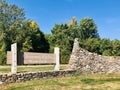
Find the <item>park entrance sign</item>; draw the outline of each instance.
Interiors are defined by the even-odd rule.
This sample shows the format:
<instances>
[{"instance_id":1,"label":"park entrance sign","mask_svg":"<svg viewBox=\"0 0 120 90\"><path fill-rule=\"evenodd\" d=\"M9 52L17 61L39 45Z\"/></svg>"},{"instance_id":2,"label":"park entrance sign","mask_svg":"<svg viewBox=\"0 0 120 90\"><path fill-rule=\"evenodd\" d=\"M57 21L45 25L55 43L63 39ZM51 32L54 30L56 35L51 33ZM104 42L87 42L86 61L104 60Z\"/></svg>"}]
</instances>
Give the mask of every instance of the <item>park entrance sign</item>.
<instances>
[{"instance_id":1,"label":"park entrance sign","mask_svg":"<svg viewBox=\"0 0 120 90\"><path fill-rule=\"evenodd\" d=\"M17 65L22 65L29 64L27 65L34 64L54 64L55 66L54 70L57 70L58 71L60 66L59 63L59 57L60 59L59 52L59 48L55 47L54 49L54 53L40 53L26 52L17 52L17 43L13 44L11 46L11 51L7 51L7 64L11 64L12 68L11 66L11 72L13 73L17 73Z\"/></svg>"}]
</instances>

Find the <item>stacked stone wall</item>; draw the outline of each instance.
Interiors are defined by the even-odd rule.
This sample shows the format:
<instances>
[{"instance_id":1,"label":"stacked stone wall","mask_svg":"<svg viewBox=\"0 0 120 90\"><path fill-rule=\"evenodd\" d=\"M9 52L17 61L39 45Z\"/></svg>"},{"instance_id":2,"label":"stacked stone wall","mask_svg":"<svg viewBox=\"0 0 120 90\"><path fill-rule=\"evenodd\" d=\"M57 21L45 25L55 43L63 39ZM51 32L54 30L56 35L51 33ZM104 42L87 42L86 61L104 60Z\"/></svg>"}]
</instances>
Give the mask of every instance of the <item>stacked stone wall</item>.
<instances>
[{"instance_id":1,"label":"stacked stone wall","mask_svg":"<svg viewBox=\"0 0 120 90\"><path fill-rule=\"evenodd\" d=\"M75 73L77 71L73 70L62 70L60 71L45 71L31 72L20 73L12 74L7 74L9 73L4 74L0 74L0 84L5 84L18 82L22 82L32 80L39 80L41 78L50 78L59 77L70 76L70 75Z\"/></svg>"},{"instance_id":2,"label":"stacked stone wall","mask_svg":"<svg viewBox=\"0 0 120 90\"><path fill-rule=\"evenodd\" d=\"M82 74L86 74L90 73L88 74L95 73L120 73L120 57L112 57L99 55L95 53L92 53L86 50L79 47L78 39L75 39L72 53L70 59L68 67L68 69L72 69L77 70L77 72Z\"/></svg>"}]
</instances>

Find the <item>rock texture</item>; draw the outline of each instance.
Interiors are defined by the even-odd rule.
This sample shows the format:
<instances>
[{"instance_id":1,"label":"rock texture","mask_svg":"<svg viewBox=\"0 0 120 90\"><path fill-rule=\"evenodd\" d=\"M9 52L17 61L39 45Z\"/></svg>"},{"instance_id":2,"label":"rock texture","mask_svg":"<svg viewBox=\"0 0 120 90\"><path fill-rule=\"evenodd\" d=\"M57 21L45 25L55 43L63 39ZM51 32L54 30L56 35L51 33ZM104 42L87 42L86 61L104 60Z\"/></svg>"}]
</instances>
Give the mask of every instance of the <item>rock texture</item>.
<instances>
[{"instance_id":1,"label":"rock texture","mask_svg":"<svg viewBox=\"0 0 120 90\"><path fill-rule=\"evenodd\" d=\"M116 58L114 57L102 56L95 53L92 53L79 47L78 39L75 39L73 48L69 63L68 68L69 69L77 70L77 73L85 74L100 73L120 73L120 58L116 57Z\"/></svg>"},{"instance_id":2,"label":"rock texture","mask_svg":"<svg viewBox=\"0 0 120 90\"><path fill-rule=\"evenodd\" d=\"M0 84L5 84L18 82L22 82L32 80L36 80L42 78L50 78L59 77L68 76L75 73L77 71L73 70L63 70L59 71L45 71L31 72L20 73L12 74L7 74L9 73L4 74L0 74Z\"/></svg>"}]
</instances>

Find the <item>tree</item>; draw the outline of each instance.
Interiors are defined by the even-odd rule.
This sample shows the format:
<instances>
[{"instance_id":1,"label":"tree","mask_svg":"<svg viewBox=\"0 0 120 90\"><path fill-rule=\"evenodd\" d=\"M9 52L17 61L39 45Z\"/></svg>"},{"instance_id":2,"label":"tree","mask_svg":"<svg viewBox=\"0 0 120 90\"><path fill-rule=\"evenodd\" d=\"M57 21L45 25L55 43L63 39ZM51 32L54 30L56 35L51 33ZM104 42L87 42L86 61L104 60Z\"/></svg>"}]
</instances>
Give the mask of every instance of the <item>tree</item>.
<instances>
[{"instance_id":1,"label":"tree","mask_svg":"<svg viewBox=\"0 0 120 90\"><path fill-rule=\"evenodd\" d=\"M35 21L29 20L25 21L22 25L22 27L20 31L18 32L20 32L18 36L17 37L17 41L15 42L18 42L20 52L21 51L25 51L40 52L49 52L49 44L45 38L44 34L39 30L39 26L38 25Z\"/></svg>"},{"instance_id":2,"label":"tree","mask_svg":"<svg viewBox=\"0 0 120 90\"><path fill-rule=\"evenodd\" d=\"M84 47L84 49L89 50L87 51L94 52L100 54L102 54L100 52L100 48L101 40L98 38L89 38L85 40L84 41L82 47Z\"/></svg>"},{"instance_id":3,"label":"tree","mask_svg":"<svg viewBox=\"0 0 120 90\"><path fill-rule=\"evenodd\" d=\"M24 51L41 52L48 52L49 50L49 44L46 40L43 33L40 30L38 25L35 21L29 20L25 20L25 14L23 9L19 8L15 5L9 5L5 0L1 0L0 3L0 64L5 64L6 60L6 51L10 50L10 48L11 44L17 42L18 44L18 51Z\"/></svg>"},{"instance_id":4,"label":"tree","mask_svg":"<svg viewBox=\"0 0 120 90\"><path fill-rule=\"evenodd\" d=\"M70 20L70 23L69 21L67 25L70 27L75 26L77 26L77 21L75 16L71 18L73 19Z\"/></svg>"},{"instance_id":5,"label":"tree","mask_svg":"<svg viewBox=\"0 0 120 90\"><path fill-rule=\"evenodd\" d=\"M100 51L102 55L108 56L112 55L112 48L110 39L106 38L102 38L104 39L101 39L100 47Z\"/></svg>"},{"instance_id":6,"label":"tree","mask_svg":"<svg viewBox=\"0 0 120 90\"><path fill-rule=\"evenodd\" d=\"M50 52L53 52L53 48L56 46L60 48L61 62L62 63L68 63L72 49L73 45L73 42L75 38L79 38L79 42L81 47L88 50L88 51L97 53L103 55L108 55L106 56L112 55L117 56L115 55L120 55L119 51L120 49L120 41L118 40L109 41L111 40L106 38L101 39L99 36L98 32L97 31L97 27L93 20L94 19L88 18L84 18L81 20L79 25L77 25L77 21L75 17L73 17L70 21L69 23L65 24L57 24L53 27L52 32L52 34L46 35L46 37L48 40L50 44Z\"/></svg>"},{"instance_id":7,"label":"tree","mask_svg":"<svg viewBox=\"0 0 120 90\"><path fill-rule=\"evenodd\" d=\"M49 53L53 53L54 52L54 48L55 46L53 42L54 42L53 39L53 38L52 34L45 34L45 39L48 41L49 45Z\"/></svg>"},{"instance_id":8,"label":"tree","mask_svg":"<svg viewBox=\"0 0 120 90\"><path fill-rule=\"evenodd\" d=\"M112 40L111 42L112 50L112 56L120 56L120 41L115 39L116 40Z\"/></svg>"},{"instance_id":9,"label":"tree","mask_svg":"<svg viewBox=\"0 0 120 90\"><path fill-rule=\"evenodd\" d=\"M52 35L50 36L52 40L51 44L50 42L50 47L54 48L52 47L57 46L60 47L61 51L60 53L61 55L61 62L64 63L68 63L72 49L73 45L73 42L75 38L79 38L79 40L82 46L83 45L85 47L87 47L87 43L86 45L82 43L86 40L88 44L89 42L90 46L91 44L93 45L92 41L93 43L95 40L94 46L92 46L92 49L88 48L90 51L94 52L94 51L99 53L99 49L98 49L99 47L99 41L96 39L91 39L94 38L99 38L97 31L97 28L93 20L94 19L88 18L86 18L82 19L79 26L77 25L77 21L75 17L73 17L68 24L57 24L53 27L52 31ZM92 38L88 40L87 40L88 38ZM97 48L98 50L94 50ZM52 42L52 46L51 45ZM96 45L98 46L95 46Z\"/></svg>"},{"instance_id":10,"label":"tree","mask_svg":"<svg viewBox=\"0 0 120 90\"><path fill-rule=\"evenodd\" d=\"M18 32L16 32L20 29L22 21L25 19L24 10L19 8L15 5L10 5L4 0L2 0L0 4L0 28L1 34L4 34L5 38L3 39L4 43L7 43L4 45L8 46L3 49L7 49L4 51L9 50L10 50L10 44L14 42L15 42L16 38Z\"/></svg>"},{"instance_id":11,"label":"tree","mask_svg":"<svg viewBox=\"0 0 120 90\"><path fill-rule=\"evenodd\" d=\"M81 40L85 39L83 40L90 38L99 38L98 32L97 31L97 27L93 20L94 19L88 18L83 18L80 22L79 29L78 34L79 32L79 37Z\"/></svg>"},{"instance_id":12,"label":"tree","mask_svg":"<svg viewBox=\"0 0 120 90\"><path fill-rule=\"evenodd\" d=\"M61 60L60 58L61 63L68 63L70 56L72 48L74 38L73 40L72 36L74 33L73 32L75 31L71 32L72 31L67 24L57 24L53 27L52 32L52 38L51 36L52 41L50 45L54 45L50 47L59 47L60 49L60 50Z\"/></svg>"},{"instance_id":13,"label":"tree","mask_svg":"<svg viewBox=\"0 0 120 90\"><path fill-rule=\"evenodd\" d=\"M24 14L24 10L19 8L15 5L9 5L5 0L1 0L0 3L0 37L1 35L0 40L0 52L2 56L0 56L1 58L0 57L1 64L5 64L6 58L6 51L9 50L10 50L10 46L11 46L10 44L14 42L16 38L17 34L17 31L20 27L22 22L25 18Z\"/></svg>"}]
</instances>

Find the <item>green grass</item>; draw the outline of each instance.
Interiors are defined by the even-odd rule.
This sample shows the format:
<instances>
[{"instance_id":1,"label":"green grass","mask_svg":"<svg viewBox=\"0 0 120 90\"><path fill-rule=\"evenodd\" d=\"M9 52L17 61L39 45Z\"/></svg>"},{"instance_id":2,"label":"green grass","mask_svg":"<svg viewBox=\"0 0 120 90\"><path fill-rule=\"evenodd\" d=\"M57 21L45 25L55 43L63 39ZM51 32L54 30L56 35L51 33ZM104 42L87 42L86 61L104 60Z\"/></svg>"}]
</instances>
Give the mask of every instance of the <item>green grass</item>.
<instances>
[{"instance_id":1,"label":"green grass","mask_svg":"<svg viewBox=\"0 0 120 90\"><path fill-rule=\"evenodd\" d=\"M0 90L120 90L120 74L93 74L91 75L74 75L67 77L55 78L47 79L43 79L30 81L18 83L15 83L6 85L2 85L0 86Z\"/></svg>"},{"instance_id":2,"label":"green grass","mask_svg":"<svg viewBox=\"0 0 120 90\"><path fill-rule=\"evenodd\" d=\"M17 68L17 72L26 72L33 71L37 71L50 70L54 70L54 66L51 65L49 66L50 65L42 67L41 66L35 67L21 67ZM11 68L0 68L0 73L7 73L11 71ZM65 66L60 66L61 69L65 69L67 67Z\"/></svg>"},{"instance_id":3,"label":"green grass","mask_svg":"<svg viewBox=\"0 0 120 90\"><path fill-rule=\"evenodd\" d=\"M98 84L103 84L107 82L120 81L120 78L115 78L103 79L99 80L98 78L98 80L90 78L86 78L81 80L83 82L81 83L93 85Z\"/></svg>"}]
</instances>

